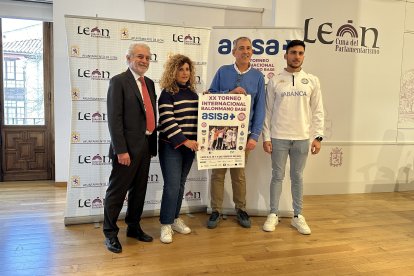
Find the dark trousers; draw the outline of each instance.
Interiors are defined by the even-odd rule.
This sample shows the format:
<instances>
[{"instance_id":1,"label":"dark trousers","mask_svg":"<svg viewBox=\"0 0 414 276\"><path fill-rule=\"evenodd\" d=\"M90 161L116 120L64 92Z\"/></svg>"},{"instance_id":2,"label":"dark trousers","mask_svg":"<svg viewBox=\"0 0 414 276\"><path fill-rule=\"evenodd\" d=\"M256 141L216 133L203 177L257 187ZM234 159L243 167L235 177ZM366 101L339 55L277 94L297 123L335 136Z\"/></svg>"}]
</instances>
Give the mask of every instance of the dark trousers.
<instances>
[{"instance_id":1,"label":"dark trousers","mask_svg":"<svg viewBox=\"0 0 414 276\"><path fill-rule=\"evenodd\" d=\"M111 174L109 178L109 185L106 193L104 205L104 218L103 229L104 235L108 238L117 236L119 229L116 223L128 191L128 202L125 222L129 227L134 228L138 227L143 210L145 199L150 163L151 157L149 151L148 140L146 139L141 151L135 156L131 156L131 162L130 166L126 166L119 164L116 156L113 160Z\"/></svg>"}]
</instances>

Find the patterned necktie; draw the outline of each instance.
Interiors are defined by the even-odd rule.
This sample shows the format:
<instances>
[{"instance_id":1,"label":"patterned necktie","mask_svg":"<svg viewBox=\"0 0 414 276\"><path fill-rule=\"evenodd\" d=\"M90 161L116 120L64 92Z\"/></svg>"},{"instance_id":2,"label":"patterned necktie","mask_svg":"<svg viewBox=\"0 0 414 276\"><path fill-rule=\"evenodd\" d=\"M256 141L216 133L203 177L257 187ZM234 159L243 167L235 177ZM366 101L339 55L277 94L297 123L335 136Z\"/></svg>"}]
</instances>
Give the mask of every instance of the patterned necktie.
<instances>
[{"instance_id":1,"label":"patterned necktie","mask_svg":"<svg viewBox=\"0 0 414 276\"><path fill-rule=\"evenodd\" d=\"M142 93L144 105L146 113L146 125L147 131L151 133L154 131L155 127L155 120L153 107L151 101L147 87L145 83L144 77L140 77L139 80L141 83L142 89Z\"/></svg>"}]
</instances>

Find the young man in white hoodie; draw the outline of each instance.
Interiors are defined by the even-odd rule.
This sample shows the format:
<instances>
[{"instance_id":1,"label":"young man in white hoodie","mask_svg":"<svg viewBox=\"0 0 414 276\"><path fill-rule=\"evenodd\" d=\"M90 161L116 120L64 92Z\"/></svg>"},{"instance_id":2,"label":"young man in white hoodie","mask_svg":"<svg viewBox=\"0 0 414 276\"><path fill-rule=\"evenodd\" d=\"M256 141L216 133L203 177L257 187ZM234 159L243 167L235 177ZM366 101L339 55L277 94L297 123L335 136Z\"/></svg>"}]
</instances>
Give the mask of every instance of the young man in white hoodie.
<instances>
[{"instance_id":1,"label":"young man in white hoodie","mask_svg":"<svg viewBox=\"0 0 414 276\"><path fill-rule=\"evenodd\" d=\"M285 168L288 156L290 160L290 173L294 215L290 224L302 234L309 235L311 231L302 214L303 190L303 174L309 150L309 144L311 143L310 150L312 154L317 154L320 150L323 137L324 119L322 96L320 88L319 79L315 76L302 71L302 65L305 55L305 43L300 40L293 40L288 43L284 57L287 63L285 70L272 78L267 85L266 104L266 114L263 129L263 147L265 152L271 154L272 164L272 177L270 185L270 212L262 229L269 232L274 231L278 221L278 208L285 172Z\"/></svg>"}]
</instances>

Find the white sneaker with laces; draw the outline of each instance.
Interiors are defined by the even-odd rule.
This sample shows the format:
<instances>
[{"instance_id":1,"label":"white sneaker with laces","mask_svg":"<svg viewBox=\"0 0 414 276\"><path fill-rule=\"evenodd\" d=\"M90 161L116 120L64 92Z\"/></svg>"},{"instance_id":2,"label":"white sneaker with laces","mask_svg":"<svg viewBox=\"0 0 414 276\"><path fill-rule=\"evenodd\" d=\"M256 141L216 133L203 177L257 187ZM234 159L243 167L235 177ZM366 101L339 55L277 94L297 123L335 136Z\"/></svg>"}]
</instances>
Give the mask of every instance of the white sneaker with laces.
<instances>
[{"instance_id":1,"label":"white sneaker with laces","mask_svg":"<svg viewBox=\"0 0 414 276\"><path fill-rule=\"evenodd\" d=\"M172 237L174 233L171 227L171 225L167 224L161 226L161 232L160 239L162 243L167 243L167 244L172 242Z\"/></svg>"},{"instance_id":2,"label":"white sneaker with laces","mask_svg":"<svg viewBox=\"0 0 414 276\"><path fill-rule=\"evenodd\" d=\"M311 230L307 224L304 217L303 216L299 214L298 217L293 217L291 221L291 225L297 229L301 234L307 235L311 234Z\"/></svg>"},{"instance_id":3,"label":"white sneaker with laces","mask_svg":"<svg viewBox=\"0 0 414 276\"><path fill-rule=\"evenodd\" d=\"M185 224L183 220L179 218L176 218L171 226L172 230L173 230L179 233L183 234L187 234L191 233L191 229L186 225Z\"/></svg>"},{"instance_id":4,"label":"white sneaker with laces","mask_svg":"<svg viewBox=\"0 0 414 276\"><path fill-rule=\"evenodd\" d=\"M279 222L278 217L276 214L272 213L268 215L266 220L263 226L263 230L267 232L272 232L274 231L276 226Z\"/></svg>"}]
</instances>

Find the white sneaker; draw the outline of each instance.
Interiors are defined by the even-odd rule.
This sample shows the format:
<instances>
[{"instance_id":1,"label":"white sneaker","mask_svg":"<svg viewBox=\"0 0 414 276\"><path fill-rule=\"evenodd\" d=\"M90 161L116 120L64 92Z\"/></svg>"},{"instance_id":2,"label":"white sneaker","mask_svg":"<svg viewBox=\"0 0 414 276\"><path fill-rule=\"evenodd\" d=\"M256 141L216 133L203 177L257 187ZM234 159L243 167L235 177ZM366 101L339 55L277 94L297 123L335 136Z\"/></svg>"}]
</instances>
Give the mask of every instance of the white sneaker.
<instances>
[{"instance_id":1,"label":"white sneaker","mask_svg":"<svg viewBox=\"0 0 414 276\"><path fill-rule=\"evenodd\" d=\"M272 232L274 231L276 226L279 222L278 217L276 214L272 213L268 215L266 220L263 226L263 230L268 232Z\"/></svg>"},{"instance_id":2,"label":"white sneaker","mask_svg":"<svg viewBox=\"0 0 414 276\"><path fill-rule=\"evenodd\" d=\"M167 224L161 226L161 232L160 239L162 243L167 243L167 244L172 242L172 237L174 233L171 227L171 225Z\"/></svg>"},{"instance_id":3,"label":"white sneaker","mask_svg":"<svg viewBox=\"0 0 414 276\"><path fill-rule=\"evenodd\" d=\"M298 217L296 217L292 218L291 223L291 225L297 229L301 234L307 235L311 234L311 230L307 224L304 217L303 216L299 214Z\"/></svg>"},{"instance_id":4,"label":"white sneaker","mask_svg":"<svg viewBox=\"0 0 414 276\"><path fill-rule=\"evenodd\" d=\"M183 220L179 218L176 218L171 226L172 230L173 230L179 233L183 234L187 234L191 233L191 229L186 225L185 224Z\"/></svg>"}]
</instances>

